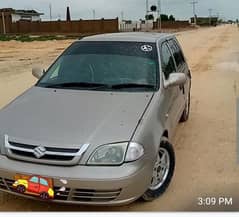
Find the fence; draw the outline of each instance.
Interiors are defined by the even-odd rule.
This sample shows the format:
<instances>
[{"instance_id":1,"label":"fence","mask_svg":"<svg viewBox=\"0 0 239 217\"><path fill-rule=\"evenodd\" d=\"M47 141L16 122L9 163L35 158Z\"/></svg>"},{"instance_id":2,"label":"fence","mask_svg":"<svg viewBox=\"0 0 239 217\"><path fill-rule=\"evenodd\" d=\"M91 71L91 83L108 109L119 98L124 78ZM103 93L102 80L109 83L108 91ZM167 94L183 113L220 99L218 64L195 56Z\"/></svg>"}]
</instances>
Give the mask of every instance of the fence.
<instances>
[{"instance_id":1,"label":"fence","mask_svg":"<svg viewBox=\"0 0 239 217\"><path fill-rule=\"evenodd\" d=\"M190 26L190 25L189 21L162 21L162 24L161 25L163 29L173 29L186 28ZM156 22L154 22L154 29L156 29L158 25L158 23Z\"/></svg>"},{"instance_id":2,"label":"fence","mask_svg":"<svg viewBox=\"0 0 239 217\"><path fill-rule=\"evenodd\" d=\"M119 30L118 18L114 19L106 19L94 20L90 20L68 21L70 22L64 21L51 21L37 22L19 21L15 23L9 22L6 23L7 28L6 31L7 34L85 34L89 33L90 34L105 33L118 32ZM0 24L0 29L0 33L3 33L3 26ZM3 22L0 19L0 23Z\"/></svg>"}]
</instances>

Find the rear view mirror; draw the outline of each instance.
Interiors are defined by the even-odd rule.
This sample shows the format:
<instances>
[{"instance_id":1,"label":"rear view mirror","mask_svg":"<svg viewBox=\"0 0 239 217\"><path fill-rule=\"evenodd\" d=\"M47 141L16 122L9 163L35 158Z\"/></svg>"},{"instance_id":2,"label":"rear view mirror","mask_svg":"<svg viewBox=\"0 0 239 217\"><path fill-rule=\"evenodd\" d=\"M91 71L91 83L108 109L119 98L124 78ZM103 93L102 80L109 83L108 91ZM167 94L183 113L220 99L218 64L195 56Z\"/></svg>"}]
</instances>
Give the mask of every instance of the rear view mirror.
<instances>
[{"instance_id":1,"label":"rear view mirror","mask_svg":"<svg viewBox=\"0 0 239 217\"><path fill-rule=\"evenodd\" d=\"M178 86L184 84L185 84L185 83L187 79L185 74L183 73L173 73L169 76L168 80L166 80L164 84L165 88L167 88L173 86Z\"/></svg>"},{"instance_id":2,"label":"rear view mirror","mask_svg":"<svg viewBox=\"0 0 239 217\"><path fill-rule=\"evenodd\" d=\"M39 67L34 67L32 70L32 75L38 79L39 79L43 76L45 72L44 69L43 69Z\"/></svg>"}]
</instances>

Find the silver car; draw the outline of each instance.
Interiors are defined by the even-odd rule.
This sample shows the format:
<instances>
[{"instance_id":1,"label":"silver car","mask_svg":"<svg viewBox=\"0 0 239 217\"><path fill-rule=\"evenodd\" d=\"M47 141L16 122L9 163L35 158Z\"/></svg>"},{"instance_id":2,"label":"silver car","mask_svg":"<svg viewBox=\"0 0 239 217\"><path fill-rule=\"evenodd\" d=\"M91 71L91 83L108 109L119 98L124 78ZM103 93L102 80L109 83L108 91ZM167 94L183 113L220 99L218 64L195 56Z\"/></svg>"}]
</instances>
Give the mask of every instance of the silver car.
<instances>
[{"instance_id":1,"label":"silver car","mask_svg":"<svg viewBox=\"0 0 239 217\"><path fill-rule=\"evenodd\" d=\"M150 33L114 33L87 37L75 42L45 71L38 68L33 69L33 75L40 80L36 84L0 111L0 190L29 198L56 202L95 205L121 205L130 203L140 198L146 201L150 201L156 199L167 189L173 176L175 164L175 155L171 141L178 122L185 122L189 118L191 78L191 74L180 46L174 35Z\"/></svg>"}]
</instances>

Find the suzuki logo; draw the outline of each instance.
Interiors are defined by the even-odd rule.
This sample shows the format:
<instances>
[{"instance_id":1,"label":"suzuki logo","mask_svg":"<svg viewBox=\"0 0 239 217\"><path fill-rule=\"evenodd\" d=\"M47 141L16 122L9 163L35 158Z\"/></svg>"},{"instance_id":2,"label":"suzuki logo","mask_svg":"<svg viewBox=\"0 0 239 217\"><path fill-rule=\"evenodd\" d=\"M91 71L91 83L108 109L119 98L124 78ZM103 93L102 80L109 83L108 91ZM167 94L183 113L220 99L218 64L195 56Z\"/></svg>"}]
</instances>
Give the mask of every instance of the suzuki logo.
<instances>
[{"instance_id":1,"label":"suzuki logo","mask_svg":"<svg viewBox=\"0 0 239 217\"><path fill-rule=\"evenodd\" d=\"M149 45L142 45L141 48L142 51L147 52L151 52L153 49L153 47Z\"/></svg>"},{"instance_id":2,"label":"suzuki logo","mask_svg":"<svg viewBox=\"0 0 239 217\"><path fill-rule=\"evenodd\" d=\"M35 156L35 157L39 159L45 155L46 149L45 147L41 146L35 148L33 153Z\"/></svg>"}]
</instances>

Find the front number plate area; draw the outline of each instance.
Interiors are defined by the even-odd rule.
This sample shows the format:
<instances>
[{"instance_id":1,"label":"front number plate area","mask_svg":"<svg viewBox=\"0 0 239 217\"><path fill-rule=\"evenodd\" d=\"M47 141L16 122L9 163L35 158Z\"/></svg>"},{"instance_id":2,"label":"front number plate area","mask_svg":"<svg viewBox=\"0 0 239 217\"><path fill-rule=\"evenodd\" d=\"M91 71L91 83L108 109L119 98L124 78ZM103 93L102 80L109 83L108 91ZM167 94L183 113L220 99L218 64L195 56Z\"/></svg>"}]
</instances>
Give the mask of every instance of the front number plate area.
<instances>
[{"instance_id":1,"label":"front number plate area","mask_svg":"<svg viewBox=\"0 0 239 217\"><path fill-rule=\"evenodd\" d=\"M38 175L34 175L30 176L29 175L17 174L14 178L14 182L12 185L14 193L15 192L22 194L29 195L33 196L38 197L43 200L49 200L54 199L53 179L44 177Z\"/></svg>"}]
</instances>

